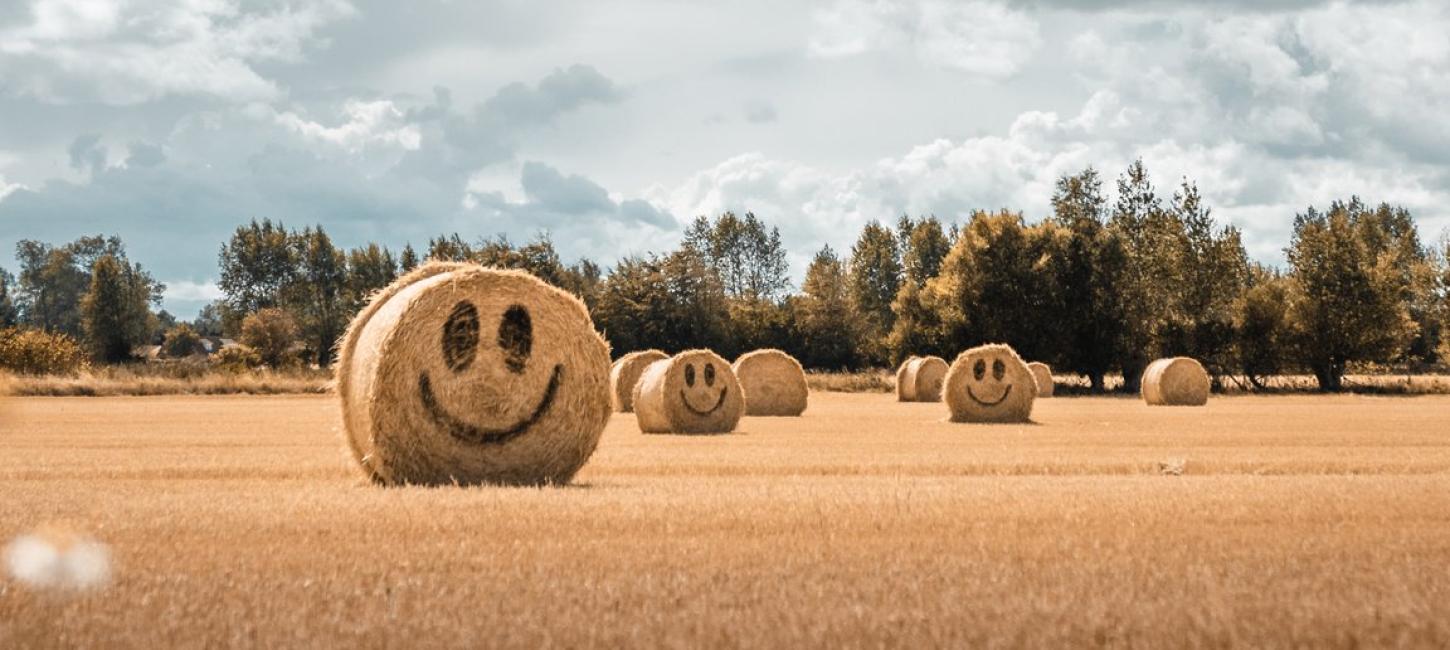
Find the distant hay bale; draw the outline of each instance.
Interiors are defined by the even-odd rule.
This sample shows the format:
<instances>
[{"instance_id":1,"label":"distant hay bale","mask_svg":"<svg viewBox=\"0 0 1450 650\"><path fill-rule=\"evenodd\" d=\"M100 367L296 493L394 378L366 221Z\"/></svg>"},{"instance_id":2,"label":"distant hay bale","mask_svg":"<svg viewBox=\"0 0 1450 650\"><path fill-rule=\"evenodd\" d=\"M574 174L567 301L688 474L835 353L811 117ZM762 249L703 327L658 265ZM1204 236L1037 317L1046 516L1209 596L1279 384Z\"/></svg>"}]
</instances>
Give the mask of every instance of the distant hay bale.
<instances>
[{"instance_id":1,"label":"distant hay bale","mask_svg":"<svg viewBox=\"0 0 1450 650\"><path fill-rule=\"evenodd\" d=\"M1055 393L1055 386L1050 366L1041 362L1031 362L1027 364L1036 382L1037 389L1036 396L1040 398L1044 398L1053 397Z\"/></svg>"},{"instance_id":2,"label":"distant hay bale","mask_svg":"<svg viewBox=\"0 0 1450 650\"><path fill-rule=\"evenodd\" d=\"M745 416L800 416L807 407L809 391L804 370L796 359L783 351L772 349L763 349L750 352L738 358L732 368L742 388L745 406Z\"/></svg>"},{"instance_id":3,"label":"distant hay bale","mask_svg":"<svg viewBox=\"0 0 1450 650\"><path fill-rule=\"evenodd\" d=\"M1210 390L1210 379L1206 370L1197 360L1186 357L1161 358L1148 365L1143 374L1141 382L1141 394L1147 404L1152 405L1185 406L1201 406L1206 404Z\"/></svg>"},{"instance_id":4,"label":"distant hay bale","mask_svg":"<svg viewBox=\"0 0 1450 650\"><path fill-rule=\"evenodd\" d=\"M376 294L350 325L341 343L337 368L337 388L349 444L358 463L373 480L386 484L560 484L568 482L593 452L610 414L608 346L595 331L587 310L577 298L526 273L455 263L431 263L421 266Z\"/></svg>"},{"instance_id":5,"label":"distant hay bale","mask_svg":"<svg viewBox=\"0 0 1450 650\"><path fill-rule=\"evenodd\" d=\"M942 385L949 366L942 358L936 356L918 357L913 356L903 363L897 374L897 393L899 401L916 402L940 402Z\"/></svg>"},{"instance_id":6,"label":"distant hay bale","mask_svg":"<svg viewBox=\"0 0 1450 650\"><path fill-rule=\"evenodd\" d=\"M612 404L614 411L624 413L633 411L633 392L640 375L648 365L656 361L667 359L669 355L659 350L652 349L641 351L630 352L614 362L611 368L610 377Z\"/></svg>"},{"instance_id":7,"label":"distant hay bale","mask_svg":"<svg viewBox=\"0 0 1450 650\"><path fill-rule=\"evenodd\" d=\"M1030 369L1011 347L1002 343L975 347L960 354L954 361L946 377L943 391L952 422L1028 422L1037 392L1037 384Z\"/></svg>"},{"instance_id":8,"label":"distant hay bale","mask_svg":"<svg viewBox=\"0 0 1450 650\"><path fill-rule=\"evenodd\" d=\"M734 430L742 414L744 403L742 388L729 364L710 350L693 350L681 353L669 359L654 362L645 369L636 385L633 401L640 429L646 433L685 433L689 434L726 433Z\"/></svg>"}]
</instances>

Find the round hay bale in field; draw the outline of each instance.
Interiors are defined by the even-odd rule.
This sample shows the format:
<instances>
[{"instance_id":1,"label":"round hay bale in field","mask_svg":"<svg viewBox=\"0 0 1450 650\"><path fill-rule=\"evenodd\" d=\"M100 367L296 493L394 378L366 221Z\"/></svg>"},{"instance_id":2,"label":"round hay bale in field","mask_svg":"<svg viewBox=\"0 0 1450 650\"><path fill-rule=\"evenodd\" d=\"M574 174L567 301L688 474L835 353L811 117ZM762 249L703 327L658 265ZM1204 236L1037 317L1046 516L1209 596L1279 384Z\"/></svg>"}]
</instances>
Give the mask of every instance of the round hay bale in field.
<instances>
[{"instance_id":1,"label":"round hay bale in field","mask_svg":"<svg viewBox=\"0 0 1450 650\"><path fill-rule=\"evenodd\" d=\"M669 359L654 362L645 369L636 385L633 400L635 411L641 431L647 433L685 433L690 434L727 433L734 430L742 414L744 402L741 386L729 364L710 350L693 350L681 353Z\"/></svg>"},{"instance_id":2,"label":"round hay bale in field","mask_svg":"<svg viewBox=\"0 0 1450 650\"><path fill-rule=\"evenodd\" d=\"M1141 394L1147 404L1152 405L1185 406L1204 406L1208 399L1211 384L1209 375L1202 365L1196 359L1185 357L1159 359L1149 364L1143 374L1141 382Z\"/></svg>"},{"instance_id":3,"label":"round hay bale in field","mask_svg":"<svg viewBox=\"0 0 1450 650\"><path fill-rule=\"evenodd\" d=\"M762 349L747 353L736 360L732 368L742 388L746 416L800 416L807 407L809 391L804 370L796 359L783 351L775 349Z\"/></svg>"},{"instance_id":4,"label":"round hay bale in field","mask_svg":"<svg viewBox=\"0 0 1450 650\"><path fill-rule=\"evenodd\" d=\"M962 353L956 358L947 374L943 391L952 422L1028 422L1037 392L1037 385L1031 370L1010 346L1002 344L977 346Z\"/></svg>"},{"instance_id":5,"label":"round hay bale in field","mask_svg":"<svg viewBox=\"0 0 1450 650\"><path fill-rule=\"evenodd\" d=\"M929 402L940 401L943 382L948 370L948 364L938 356L910 357L898 372L897 385L898 401Z\"/></svg>"},{"instance_id":6,"label":"round hay bale in field","mask_svg":"<svg viewBox=\"0 0 1450 650\"><path fill-rule=\"evenodd\" d=\"M647 366L656 361L666 359L670 356L659 350L652 349L641 351L630 352L614 362L611 368L610 377L612 405L615 411L624 413L633 411L633 391L641 374Z\"/></svg>"},{"instance_id":7,"label":"round hay bale in field","mask_svg":"<svg viewBox=\"0 0 1450 650\"><path fill-rule=\"evenodd\" d=\"M337 367L337 388L349 444L358 463L374 481L386 484L566 484L593 452L610 414L608 345L595 331L587 310L577 298L526 273L455 263L429 263L411 272L376 294L350 325L342 340Z\"/></svg>"},{"instance_id":8,"label":"round hay bale in field","mask_svg":"<svg viewBox=\"0 0 1450 650\"><path fill-rule=\"evenodd\" d=\"M909 382L905 380L909 365L913 361L920 357L913 355L906 358L898 368L896 373L895 384L898 401L906 402L914 400L915 393L914 388L914 382Z\"/></svg>"},{"instance_id":9,"label":"round hay bale in field","mask_svg":"<svg viewBox=\"0 0 1450 650\"><path fill-rule=\"evenodd\" d=\"M1031 362L1027 364L1035 380L1037 388L1036 396L1040 398L1046 398L1053 397L1055 392L1055 386L1050 366L1041 362Z\"/></svg>"}]
</instances>

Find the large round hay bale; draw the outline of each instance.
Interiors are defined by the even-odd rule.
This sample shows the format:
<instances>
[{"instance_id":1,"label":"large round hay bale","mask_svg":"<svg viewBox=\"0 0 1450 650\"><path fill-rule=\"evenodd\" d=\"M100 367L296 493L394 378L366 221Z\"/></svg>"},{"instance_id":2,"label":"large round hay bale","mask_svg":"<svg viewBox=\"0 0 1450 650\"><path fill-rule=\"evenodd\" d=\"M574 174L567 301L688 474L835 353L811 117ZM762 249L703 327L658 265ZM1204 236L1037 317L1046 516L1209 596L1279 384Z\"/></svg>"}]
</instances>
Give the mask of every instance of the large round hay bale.
<instances>
[{"instance_id":1,"label":"large round hay bale","mask_svg":"<svg viewBox=\"0 0 1450 650\"><path fill-rule=\"evenodd\" d=\"M914 382L909 382L905 379L910 363L920 357L913 355L906 358L900 365L896 373L895 381L895 385L898 401L904 402L913 401L915 397Z\"/></svg>"},{"instance_id":2,"label":"large round hay bale","mask_svg":"<svg viewBox=\"0 0 1450 650\"><path fill-rule=\"evenodd\" d=\"M614 362L610 374L611 394L613 409L617 412L633 412L633 392L640 375L648 365L656 361L667 359L669 355L659 350L652 349L641 351L630 352Z\"/></svg>"},{"instance_id":3,"label":"large round hay bale","mask_svg":"<svg viewBox=\"0 0 1450 650\"><path fill-rule=\"evenodd\" d=\"M1201 406L1207 403L1210 390L1210 378L1206 370L1197 360L1186 357L1161 358L1148 365L1143 374L1141 382L1141 394L1147 404L1152 405L1185 406Z\"/></svg>"},{"instance_id":4,"label":"large round hay bale","mask_svg":"<svg viewBox=\"0 0 1450 650\"><path fill-rule=\"evenodd\" d=\"M668 359L654 362L645 369L636 385L633 401L640 430L646 433L685 433L689 434L726 433L734 430L742 414L744 402L741 386L729 364L710 350L690 350Z\"/></svg>"},{"instance_id":5,"label":"large round hay bale","mask_svg":"<svg viewBox=\"0 0 1450 650\"><path fill-rule=\"evenodd\" d=\"M993 344L972 348L960 354L954 361L946 377L943 391L952 422L1028 422L1037 391L1037 385L1031 370L1009 345Z\"/></svg>"},{"instance_id":6,"label":"large round hay bale","mask_svg":"<svg viewBox=\"0 0 1450 650\"><path fill-rule=\"evenodd\" d=\"M608 346L595 331L587 310L578 299L523 272L497 270L469 264L427 263L378 293L354 319L342 341L337 368L338 388L345 428L355 459L373 480L386 484L559 484L568 482L594 451L610 413Z\"/></svg>"},{"instance_id":7,"label":"large round hay bale","mask_svg":"<svg viewBox=\"0 0 1450 650\"><path fill-rule=\"evenodd\" d=\"M938 356L910 357L898 372L898 401L931 402L940 401L943 382L948 370L948 364Z\"/></svg>"},{"instance_id":8,"label":"large round hay bale","mask_svg":"<svg viewBox=\"0 0 1450 650\"><path fill-rule=\"evenodd\" d=\"M807 407L809 391L804 370L796 359L783 351L774 349L762 349L747 353L736 360L732 368L742 388L746 416L800 416Z\"/></svg>"},{"instance_id":9,"label":"large round hay bale","mask_svg":"<svg viewBox=\"0 0 1450 650\"><path fill-rule=\"evenodd\" d=\"M1027 364L1033 376L1037 386L1036 397L1043 398L1053 397L1055 392L1055 385L1050 366L1041 362L1031 362Z\"/></svg>"}]
</instances>

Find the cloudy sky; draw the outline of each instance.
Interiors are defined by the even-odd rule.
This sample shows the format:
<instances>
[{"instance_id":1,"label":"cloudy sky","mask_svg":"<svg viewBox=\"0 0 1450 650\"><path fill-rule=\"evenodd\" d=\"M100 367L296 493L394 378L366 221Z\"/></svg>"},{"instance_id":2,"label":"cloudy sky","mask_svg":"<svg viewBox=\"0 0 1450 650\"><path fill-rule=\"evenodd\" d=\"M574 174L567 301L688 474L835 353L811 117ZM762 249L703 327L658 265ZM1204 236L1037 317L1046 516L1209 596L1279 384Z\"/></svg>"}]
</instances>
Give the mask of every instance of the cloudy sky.
<instances>
[{"instance_id":1,"label":"cloudy sky","mask_svg":"<svg viewBox=\"0 0 1450 650\"><path fill-rule=\"evenodd\" d=\"M169 285L166 307L186 317L215 295L217 247L239 223L268 216L296 227L321 222L341 246L377 241L396 247L455 230L467 238L504 233L519 242L547 230L566 257L588 256L607 264L625 254L669 249L690 217L727 210L752 211L780 227L797 269L824 243L846 250L863 222L910 213L960 219L972 209L1008 207L1042 218L1055 177L1093 164L1111 178L1140 155L1165 193L1184 175L1196 179L1218 216L1241 227L1254 257L1279 263L1294 212L1351 194L1406 205L1429 240L1450 222L1450 4L1434 0L1391 2L1100 0L974 1L902 0L802 2L319 0L11 0L0 3L0 248L0 263L14 270L9 252L22 237L62 242L87 233L119 233L133 256Z\"/></svg>"}]
</instances>

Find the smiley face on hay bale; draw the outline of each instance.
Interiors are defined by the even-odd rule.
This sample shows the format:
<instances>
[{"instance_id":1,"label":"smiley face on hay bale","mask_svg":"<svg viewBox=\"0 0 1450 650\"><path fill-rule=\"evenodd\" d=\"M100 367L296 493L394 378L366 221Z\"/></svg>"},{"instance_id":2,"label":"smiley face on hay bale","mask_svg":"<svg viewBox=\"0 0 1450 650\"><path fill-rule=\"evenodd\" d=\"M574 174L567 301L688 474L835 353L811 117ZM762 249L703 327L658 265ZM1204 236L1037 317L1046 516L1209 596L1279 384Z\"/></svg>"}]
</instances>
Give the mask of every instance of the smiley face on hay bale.
<instances>
[{"instance_id":1,"label":"smiley face on hay bale","mask_svg":"<svg viewBox=\"0 0 1450 650\"><path fill-rule=\"evenodd\" d=\"M729 364L710 350L693 350L681 353L669 359L658 361L647 367L636 384L633 402L641 431L648 433L727 433L734 430L742 414L744 401L741 386Z\"/></svg>"},{"instance_id":2,"label":"smiley face on hay bale","mask_svg":"<svg viewBox=\"0 0 1450 650\"><path fill-rule=\"evenodd\" d=\"M1032 405L1037 393L1037 386L1031 370L1010 346L998 344L975 347L961 353L953 363L946 377L943 393L950 411L950 420L954 422L1029 422Z\"/></svg>"},{"instance_id":3,"label":"smiley face on hay bale","mask_svg":"<svg viewBox=\"0 0 1450 650\"><path fill-rule=\"evenodd\" d=\"M1202 365L1196 360L1189 357L1162 358L1153 362L1145 369L1141 382L1141 394L1147 404L1152 405L1183 406L1204 406L1208 399L1211 386L1209 375Z\"/></svg>"},{"instance_id":4,"label":"smiley face on hay bale","mask_svg":"<svg viewBox=\"0 0 1450 650\"><path fill-rule=\"evenodd\" d=\"M897 389L898 401L915 402L933 402L940 401L943 382L948 370L948 365L942 358L934 356L920 357L908 357L897 372Z\"/></svg>"},{"instance_id":5,"label":"smiley face on hay bale","mask_svg":"<svg viewBox=\"0 0 1450 650\"><path fill-rule=\"evenodd\" d=\"M772 349L763 349L750 352L738 358L732 368L742 388L745 406L745 416L800 416L807 407L809 390L803 368L795 358L780 350Z\"/></svg>"},{"instance_id":6,"label":"smiley face on hay bale","mask_svg":"<svg viewBox=\"0 0 1450 650\"><path fill-rule=\"evenodd\" d=\"M1054 380L1052 374L1050 366L1041 362L1031 362L1027 364L1035 380L1037 387L1036 396L1040 398L1049 398L1054 396L1055 390Z\"/></svg>"},{"instance_id":7,"label":"smiley face on hay bale","mask_svg":"<svg viewBox=\"0 0 1450 650\"><path fill-rule=\"evenodd\" d=\"M357 461L374 480L387 484L560 484L568 482L594 451L610 412L608 346L595 331L585 307L574 297L523 272L489 269L470 264L430 263L413 271L378 293L347 329L338 359L338 388L348 440Z\"/></svg>"},{"instance_id":8,"label":"smiley face on hay bale","mask_svg":"<svg viewBox=\"0 0 1450 650\"><path fill-rule=\"evenodd\" d=\"M613 363L610 374L611 396L614 411L624 413L633 411L633 398L634 388L645 368L653 362L669 358L667 354L659 350L650 350L630 352Z\"/></svg>"}]
</instances>

